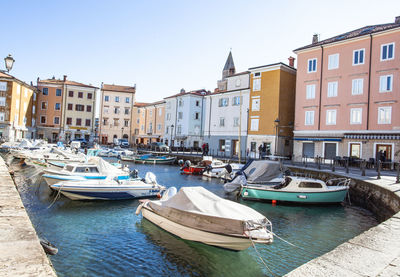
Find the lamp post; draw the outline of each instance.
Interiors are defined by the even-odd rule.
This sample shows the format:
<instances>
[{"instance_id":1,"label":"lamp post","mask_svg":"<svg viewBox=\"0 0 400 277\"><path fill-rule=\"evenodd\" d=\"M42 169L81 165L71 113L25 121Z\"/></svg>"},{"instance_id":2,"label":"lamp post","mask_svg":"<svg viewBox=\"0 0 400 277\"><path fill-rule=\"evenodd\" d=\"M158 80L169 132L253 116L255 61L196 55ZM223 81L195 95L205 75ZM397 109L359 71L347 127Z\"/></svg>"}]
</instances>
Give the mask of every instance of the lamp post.
<instances>
[{"instance_id":1,"label":"lamp post","mask_svg":"<svg viewBox=\"0 0 400 277\"><path fill-rule=\"evenodd\" d=\"M275 133L276 133L275 140L275 147L274 156L277 156L277 145L279 141L278 140L278 129L280 121L278 118L274 121L275 125L275 130L276 128Z\"/></svg>"},{"instance_id":2,"label":"lamp post","mask_svg":"<svg viewBox=\"0 0 400 277\"><path fill-rule=\"evenodd\" d=\"M174 126L172 123L171 128L170 141L170 146L172 149L173 144L172 146L172 135Z\"/></svg>"},{"instance_id":3,"label":"lamp post","mask_svg":"<svg viewBox=\"0 0 400 277\"><path fill-rule=\"evenodd\" d=\"M8 73L11 70L15 61L11 55L10 53L6 58L4 58L6 70ZM5 72L5 69L4 71L2 70L0 71Z\"/></svg>"},{"instance_id":4,"label":"lamp post","mask_svg":"<svg viewBox=\"0 0 400 277\"><path fill-rule=\"evenodd\" d=\"M124 127L122 127L121 134L121 138L122 140L123 136Z\"/></svg>"}]
</instances>

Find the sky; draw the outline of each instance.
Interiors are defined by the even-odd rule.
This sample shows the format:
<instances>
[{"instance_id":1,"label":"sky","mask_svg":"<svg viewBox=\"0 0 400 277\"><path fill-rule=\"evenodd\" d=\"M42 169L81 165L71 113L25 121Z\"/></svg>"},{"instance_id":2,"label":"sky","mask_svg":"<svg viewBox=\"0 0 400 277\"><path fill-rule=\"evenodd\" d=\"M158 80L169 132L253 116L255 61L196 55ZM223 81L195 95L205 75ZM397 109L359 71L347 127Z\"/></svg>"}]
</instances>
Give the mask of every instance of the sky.
<instances>
[{"instance_id":1,"label":"sky","mask_svg":"<svg viewBox=\"0 0 400 277\"><path fill-rule=\"evenodd\" d=\"M310 44L313 34L319 34L321 40L365 26L393 22L396 16L400 16L400 0L365 1L339 0L298 1L208 0L199 1L185 0L108 1L98 0L38 1L0 0L0 6L2 23L0 45L0 58L11 54L16 61L10 74L26 82L33 81L35 86L37 77L43 79L67 75L68 79L101 87L100 83L137 86L136 102L154 102L177 93L183 88L187 91L199 89L213 90L221 77L224 64L231 48L237 73L252 67L279 62L288 63L288 56L295 56L293 49ZM2 61L0 69L5 69Z\"/></svg>"}]
</instances>

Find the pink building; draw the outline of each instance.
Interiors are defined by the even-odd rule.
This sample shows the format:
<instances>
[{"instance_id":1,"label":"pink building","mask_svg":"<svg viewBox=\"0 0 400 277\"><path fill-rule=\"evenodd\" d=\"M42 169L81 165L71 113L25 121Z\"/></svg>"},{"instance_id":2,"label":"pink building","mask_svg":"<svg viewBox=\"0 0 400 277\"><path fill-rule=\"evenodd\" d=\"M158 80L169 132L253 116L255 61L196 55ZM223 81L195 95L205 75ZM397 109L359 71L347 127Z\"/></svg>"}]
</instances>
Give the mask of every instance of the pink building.
<instances>
[{"instance_id":1,"label":"pink building","mask_svg":"<svg viewBox=\"0 0 400 277\"><path fill-rule=\"evenodd\" d=\"M339 35L322 41L318 41L318 35L313 36L312 44L294 50L298 57L296 92L294 143L294 151L295 159L299 160L303 157L323 157L330 160L337 156L354 157L367 160L378 158L387 161L399 161L400 149L400 17L396 17L395 23L368 26Z\"/></svg>"}]
</instances>

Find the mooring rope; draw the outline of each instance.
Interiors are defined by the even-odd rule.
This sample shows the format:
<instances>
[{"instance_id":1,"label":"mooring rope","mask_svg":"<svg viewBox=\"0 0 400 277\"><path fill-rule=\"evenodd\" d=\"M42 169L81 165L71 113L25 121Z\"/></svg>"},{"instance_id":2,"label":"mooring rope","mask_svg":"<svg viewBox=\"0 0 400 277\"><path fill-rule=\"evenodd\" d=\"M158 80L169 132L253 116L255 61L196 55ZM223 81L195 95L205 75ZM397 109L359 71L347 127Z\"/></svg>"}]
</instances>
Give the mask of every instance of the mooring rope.
<instances>
[{"instance_id":1,"label":"mooring rope","mask_svg":"<svg viewBox=\"0 0 400 277\"><path fill-rule=\"evenodd\" d=\"M263 264L273 276L277 276L279 277L279 275L275 274L265 262L262 257L258 250L257 249L251 237L250 232L249 234L249 238L251 242L254 249L255 249L256 253Z\"/></svg>"},{"instance_id":2,"label":"mooring rope","mask_svg":"<svg viewBox=\"0 0 400 277\"><path fill-rule=\"evenodd\" d=\"M57 201L60 196L62 188L64 185L64 183L62 183L61 187L59 189L57 194L54 198L52 202L47 208L47 209L51 208L56 201Z\"/></svg>"}]
</instances>

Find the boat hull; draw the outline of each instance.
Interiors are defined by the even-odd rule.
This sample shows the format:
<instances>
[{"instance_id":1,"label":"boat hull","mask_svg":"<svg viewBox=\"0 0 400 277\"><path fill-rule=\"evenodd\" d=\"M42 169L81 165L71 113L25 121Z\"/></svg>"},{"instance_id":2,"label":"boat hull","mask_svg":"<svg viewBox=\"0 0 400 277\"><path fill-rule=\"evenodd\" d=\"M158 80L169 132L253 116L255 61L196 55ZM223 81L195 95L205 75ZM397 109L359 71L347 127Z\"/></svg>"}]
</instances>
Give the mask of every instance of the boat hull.
<instances>
[{"instance_id":1,"label":"boat hull","mask_svg":"<svg viewBox=\"0 0 400 277\"><path fill-rule=\"evenodd\" d=\"M161 228L183 239L200 242L209 245L227 249L231 250L238 251L244 250L251 246L251 242L249 238L245 237L223 235L199 230L195 229L179 224L157 214L147 208L143 207L141 211L144 218L148 220Z\"/></svg>"},{"instance_id":2,"label":"boat hull","mask_svg":"<svg viewBox=\"0 0 400 277\"><path fill-rule=\"evenodd\" d=\"M203 174L203 172L205 168L206 167L194 167L190 166L192 167L185 167L181 170L181 174L192 175L199 175Z\"/></svg>"},{"instance_id":3,"label":"boat hull","mask_svg":"<svg viewBox=\"0 0 400 277\"><path fill-rule=\"evenodd\" d=\"M255 187L244 187L241 192L242 199L257 200L262 200L271 201L273 200L285 202L303 203L314 204L323 204L338 203L343 202L347 193L348 189L344 187L343 189L323 192L298 192L280 191L268 189L259 188Z\"/></svg>"},{"instance_id":4,"label":"boat hull","mask_svg":"<svg viewBox=\"0 0 400 277\"><path fill-rule=\"evenodd\" d=\"M103 180L107 178L107 176L100 176L102 175L96 176L86 176L66 175L52 175L46 174L42 176L48 185L49 186L51 186L59 182L68 181L81 181L94 180L92 179L99 180Z\"/></svg>"},{"instance_id":5,"label":"boat hull","mask_svg":"<svg viewBox=\"0 0 400 277\"><path fill-rule=\"evenodd\" d=\"M114 187L72 187L55 184L50 187L55 190L60 191L63 195L72 200L120 200L140 198L155 197L162 192L163 189L158 187L151 188Z\"/></svg>"}]
</instances>

